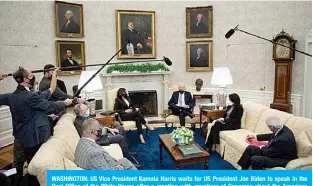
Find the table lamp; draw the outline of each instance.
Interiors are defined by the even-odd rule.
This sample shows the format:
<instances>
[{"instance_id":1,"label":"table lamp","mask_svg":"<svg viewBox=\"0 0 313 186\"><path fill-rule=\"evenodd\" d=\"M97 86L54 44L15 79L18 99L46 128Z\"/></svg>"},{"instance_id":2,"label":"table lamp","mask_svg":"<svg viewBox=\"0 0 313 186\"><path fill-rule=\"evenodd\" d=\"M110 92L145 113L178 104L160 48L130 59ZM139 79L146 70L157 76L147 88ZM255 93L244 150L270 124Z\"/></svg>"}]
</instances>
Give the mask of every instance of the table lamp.
<instances>
[{"instance_id":1,"label":"table lamp","mask_svg":"<svg viewBox=\"0 0 313 186\"><path fill-rule=\"evenodd\" d=\"M102 90L103 88L103 86L100 78L98 74L81 90L84 91L86 96L85 98L88 102L88 106L90 113L91 116L95 116L96 115L95 108L95 98L93 94L94 91L97 90ZM97 72L95 71L82 71L81 74L78 86L78 88L80 88Z\"/></svg>"},{"instance_id":2,"label":"table lamp","mask_svg":"<svg viewBox=\"0 0 313 186\"><path fill-rule=\"evenodd\" d=\"M214 68L212 77L211 82L212 85L218 85L219 87L219 89L217 95L217 106L220 107L226 107L227 92L226 91L226 85L233 84L232 75L231 77L230 71L228 67L218 67Z\"/></svg>"}]
</instances>

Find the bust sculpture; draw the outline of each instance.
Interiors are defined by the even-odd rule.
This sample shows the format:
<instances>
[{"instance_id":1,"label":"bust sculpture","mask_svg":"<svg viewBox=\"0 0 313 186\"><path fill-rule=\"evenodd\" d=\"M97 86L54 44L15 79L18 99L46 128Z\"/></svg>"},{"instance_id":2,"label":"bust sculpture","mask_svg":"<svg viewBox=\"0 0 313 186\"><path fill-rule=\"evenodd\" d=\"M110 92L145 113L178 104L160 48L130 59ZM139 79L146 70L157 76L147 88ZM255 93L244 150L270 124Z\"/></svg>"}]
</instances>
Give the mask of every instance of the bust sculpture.
<instances>
[{"instance_id":1,"label":"bust sculpture","mask_svg":"<svg viewBox=\"0 0 313 186\"><path fill-rule=\"evenodd\" d=\"M201 89L203 85L203 80L199 78L197 79L196 79L195 83L196 87L196 91L201 91Z\"/></svg>"}]
</instances>

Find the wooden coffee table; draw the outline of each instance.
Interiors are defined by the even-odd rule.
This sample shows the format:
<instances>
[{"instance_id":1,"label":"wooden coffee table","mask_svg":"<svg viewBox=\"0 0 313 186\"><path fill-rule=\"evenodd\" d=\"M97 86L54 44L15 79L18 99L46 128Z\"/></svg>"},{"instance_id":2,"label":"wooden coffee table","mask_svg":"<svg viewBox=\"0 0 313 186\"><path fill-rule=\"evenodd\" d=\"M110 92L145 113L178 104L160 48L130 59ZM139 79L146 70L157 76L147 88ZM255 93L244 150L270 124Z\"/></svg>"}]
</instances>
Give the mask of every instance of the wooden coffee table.
<instances>
[{"instance_id":1,"label":"wooden coffee table","mask_svg":"<svg viewBox=\"0 0 313 186\"><path fill-rule=\"evenodd\" d=\"M196 145L203 153L201 156L195 157L184 157L183 155L178 148L178 146L172 140L169 134L161 134L163 135L159 135L159 139L160 157L160 162L162 165L162 147L164 147L170 155L175 163L176 165L176 169L178 169L179 170L181 165L195 164L200 163L204 163L204 169L208 170L209 153L207 152L203 149L195 142L193 141L192 143Z\"/></svg>"}]
</instances>

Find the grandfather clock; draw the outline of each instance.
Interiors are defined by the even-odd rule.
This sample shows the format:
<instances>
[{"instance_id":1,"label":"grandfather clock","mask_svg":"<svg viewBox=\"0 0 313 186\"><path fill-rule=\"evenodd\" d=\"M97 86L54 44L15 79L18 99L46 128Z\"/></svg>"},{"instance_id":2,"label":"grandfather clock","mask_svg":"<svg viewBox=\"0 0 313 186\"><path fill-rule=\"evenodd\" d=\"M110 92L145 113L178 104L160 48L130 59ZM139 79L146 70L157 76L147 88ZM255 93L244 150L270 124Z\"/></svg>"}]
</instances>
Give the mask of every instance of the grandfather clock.
<instances>
[{"instance_id":1,"label":"grandfather clock","mask_svg":"<svg viewBox=\"0 0 313 186\"><path fill-rule=\"evenodd\" d=\"M290 47L295 48L296 41L287 33L282 30L279 34L277 34L275 38L273 38L274 45L273 46L273 59L275 62L275 78L274 97L274 101L270 106L271 108L290 113L291 111L290 97L291 85L291 81L292 63L294 59L295 54L294 50L281 46L280 44ZM280 43L276 44L275 43Z\"/></svg>"}]
</instances>

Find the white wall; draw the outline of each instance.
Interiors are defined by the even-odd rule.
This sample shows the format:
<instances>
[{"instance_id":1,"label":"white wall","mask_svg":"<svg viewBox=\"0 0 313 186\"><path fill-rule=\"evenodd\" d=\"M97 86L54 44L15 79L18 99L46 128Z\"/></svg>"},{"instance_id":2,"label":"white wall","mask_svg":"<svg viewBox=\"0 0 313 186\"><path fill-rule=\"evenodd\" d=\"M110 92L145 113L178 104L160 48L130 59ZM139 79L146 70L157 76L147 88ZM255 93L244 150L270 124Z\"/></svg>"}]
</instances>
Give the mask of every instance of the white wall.
<instances>
[{"instance_id":1,"label":"white wall","mask_svg":"<svg viewBox=\"0 0 313 186\"><path fill-rule=\"evenodd\" d=\"M156 10L156 34L157 58L168 56L173 61L171 83L175 84L184 79L186 84L193 85L197 78L203 78L205 88L212 88L210 81L212 72L185 72L185 45L187 40L185 36L185 7L213 5L213 66L229 66L233 76L234 84L228 88L234 89L258 91L261 86L265 86L267 91L273 91L274 83L274 63L272 59L272 44L242 33L235 33L228 41L224 36L229 29L239 24L239 28L270 39L283 29L290 34L298 41L296 45L297 49L305 50L305 37L312 28L312 15L312 2L247 2L243 1L237 2L145 2L139 1L135 2L81 2L84 6L85 37L77 39L57 38L55 34L54 13L54 2L0 2L0 71L11 72L21 65L33 69L41 69L47 63L56 64L56 57L55 40L81 40L86 42L86 64L93 64L107 61L116 51L116 28L115 9L140 10ZM297 53L293 64L292 79L292 94L303 94L304 70L304 56ZM0 93L11 92L15 89L16 85L12 78L0 83ZM78 82L79 76L63 77L71 92L71 87ZM41 79L42 75L38 73L37 77Z\"/></svg>"}]
</instances>

